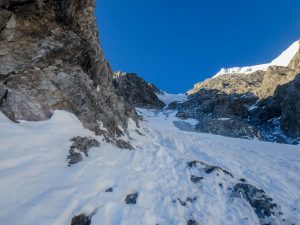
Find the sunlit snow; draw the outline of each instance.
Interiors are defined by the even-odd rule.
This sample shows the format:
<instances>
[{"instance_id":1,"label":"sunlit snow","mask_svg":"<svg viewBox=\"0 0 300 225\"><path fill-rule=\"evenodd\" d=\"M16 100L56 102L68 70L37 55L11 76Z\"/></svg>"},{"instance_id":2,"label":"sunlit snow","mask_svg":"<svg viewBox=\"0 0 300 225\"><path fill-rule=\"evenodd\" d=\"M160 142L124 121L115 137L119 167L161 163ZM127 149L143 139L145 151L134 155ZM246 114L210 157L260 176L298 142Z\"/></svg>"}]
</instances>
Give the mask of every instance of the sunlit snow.
<instances>
[{"instance_id":1,"label":"sunlit snow","mask_svg":"<svg viewBox=\"0 0 300 225\"><path fill-rule=\"evenodd\" d=\"M118 149L84 128L74 115L63 111L56 111L50 120L41 122L27 122L13 123L0 113L0 208L0 224L13 225L31 225L35 224L52 225L69 225L72 217L82 213L92 216L92 225L153 225L160 224L185 225L190 218L206 225L225 225L258 224L258 219L252 209L241 199L232 199L229 189L236 179L244 178L257 187L265 190L280 206L286 220L296 224L300 221L300 148L296 146L229 138L206 134L181 131L174 126L174 121L179 121L172 112L165 112L137 109L144 119L140 124L139 133L131 120L130 131L131 144L136 148L132 151ZM79 163L68 167L67 156L71 138L78 135L94 137L101 143L100 147L91 149L89 156ZM235 178L215 174L206 176L200 184L195 184L190 181L190 176L198 172L187 169L187 163L192 160L199 160L214 165L220 166L234 174ZM126 205L124 201L127 195L134 192L140 193L136 205ZM181 205L179 201L189 198L197 197L196 201L185 206ZM104 192L111 187L113 192ZM225 188L219 187L221 181Z\"/></svg>"}]
</instances>

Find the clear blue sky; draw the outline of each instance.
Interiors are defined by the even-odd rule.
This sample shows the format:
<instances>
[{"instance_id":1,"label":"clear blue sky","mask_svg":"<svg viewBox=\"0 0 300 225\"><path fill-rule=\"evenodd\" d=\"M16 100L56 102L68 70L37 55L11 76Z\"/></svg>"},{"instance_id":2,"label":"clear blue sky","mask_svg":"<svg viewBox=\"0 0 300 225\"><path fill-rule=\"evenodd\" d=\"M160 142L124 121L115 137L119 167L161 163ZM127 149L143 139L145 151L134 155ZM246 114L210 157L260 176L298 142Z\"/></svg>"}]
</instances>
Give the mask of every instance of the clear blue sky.
<instances>
[{"instance_id":1,"label":"clear blue sky","mask_svg":"<svg viewBox=\"0 0 300 225\"><path fill-rule=\"evenodd\" d=\"M130 72L135 72L148 81L153 82L160 88L172 93L184 92L192 87L195 83L213 75L222 67L243 66L269 62L296 40L300 38L300 0L159 0L97 0L97 6L96 13L100 31L100 39L104 52L114 71L120 70Z\"/></svg>"}]
</instances>

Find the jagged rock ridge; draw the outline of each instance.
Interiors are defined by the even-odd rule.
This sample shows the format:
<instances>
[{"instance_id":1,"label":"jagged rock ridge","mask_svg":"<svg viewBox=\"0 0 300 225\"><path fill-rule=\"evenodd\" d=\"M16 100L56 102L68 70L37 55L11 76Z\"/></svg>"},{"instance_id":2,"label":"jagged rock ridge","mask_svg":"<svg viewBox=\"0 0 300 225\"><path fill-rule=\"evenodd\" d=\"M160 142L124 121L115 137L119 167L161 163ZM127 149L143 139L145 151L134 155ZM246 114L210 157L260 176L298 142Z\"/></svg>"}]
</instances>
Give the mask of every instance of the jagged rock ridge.
<instances>
[{"instance_id":1,"label":"jagged rock ridge","mask_svg":"<svg viewBox=\"0 0 300 225\"><path fill-rule=\"evenodd\" d=\"M157 97L156 93L162 92L153 84L149 84L143 79L139 77L133 73L117 72L114 75L113 84L116 91L119 96L123 96L123 97L127 103L135 107L145 108L160 109L166 105Z\"/></svg>"}]
</instances>

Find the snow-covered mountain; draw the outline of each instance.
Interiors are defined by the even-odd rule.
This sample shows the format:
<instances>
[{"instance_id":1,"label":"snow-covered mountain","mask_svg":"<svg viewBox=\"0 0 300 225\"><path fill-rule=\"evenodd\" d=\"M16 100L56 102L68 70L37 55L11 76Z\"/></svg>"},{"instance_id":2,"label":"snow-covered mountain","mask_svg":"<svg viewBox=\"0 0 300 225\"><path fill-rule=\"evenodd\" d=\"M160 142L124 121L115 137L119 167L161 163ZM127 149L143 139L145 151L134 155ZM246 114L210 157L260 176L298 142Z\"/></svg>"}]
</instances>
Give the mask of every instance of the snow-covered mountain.
<instances>
[{"instance_id":1,"label":"snow-covered mountain","mask_svg":"<svg viewBox=\"0 0 300 225\"><path fill-rule=\"evenodd\" d=\"M300 220L300 146L263 142L258 129L266 124L265 130L277 133L279 141L285 142L282 130L293 138L300 138L300 123L298 115L300 111L300 76L294 78L300 64L299 52L291 68L281 68L250 76L242 82L223 82L219 75L210 87L216 87L220 84L230 90L248 91L255 81L263 94L274 92L276 86L283 84L267 101L258 103L258 97L243 93L237 94L209 91L191 97L184 94L174 95L165 93L134 74L113 73L102 52L94 13L96 0L83 1L31 0L0 0L0 185L0 223L7 225L230 225L298 225ZM271 64L286 65L297 47L297 43ZM236 137L235 139L199 132L204 132ZM254 121L257 125L249 124Z\"/></svg>"},{"instance_id":2,"label":"snow-covered mountain","mask_svg":"<svg viewBox=\"0 0 300 225\"><path fill-rule=\"evenodd\" d=\"M296 146L229 138L186 131L196 122L192 120L182 120L176 117L173 111L164 111L138 109L139 115L145 117L139 128L132 122L129 126L129 135L122 138L130 141L135 150L122 150L105 141L104 136L98 136L83 127L80 121L72 114L62 111L56 111L51 119L43 122L27 122L13 123L0 112L0 208L1 224L26 225L38 224L49 225L70 225L73 217L73 224L88 225L151 225L155 224L176 225L261 225L265 224L276 225L288 225L297 224L300 220L300 176L300 147ZM71 139L78 136L94 138L100 143L100 147L93 147L88 152L88 157L82 152L83 161L68 167L68 150L72 144Z\"/></svg>"},{"instance_id":3,"label":"snow-covered mountain","mask_svg":"<svg viewBox=\"0 0 300 225\"><path fill-rule=\"evenodd\" d=\"M300 98L298 97L300 65L300 56L299 41L296 41L278 57L269 63L255 66L230 68L221 70L218 74L194 85L194 88L186 92L189 96L188 101L181 104L173 104L172 107L178 109L178 116L182 118L193 118L198 120L197 130L204 132L234 137L258 138L265 141L272 141L288 143L299 143L300 132L299 110ZM219 121L220 118L229 118L225 121Z\"/></svg>"},{"instance_id":4,"label":"snow-covered mountain","mask_svg":"<svg viewBox=\"0 0 300 225\"><path fill-rule=\"evenodd\" d=\"M297 40L287 49L275 59L271 62L269 63L251 66L239 67L227 68L223 68L215 75L212 77L216 77L227 74L247 74L255 72L260 70L265 71L271 66L280 66L287 67L296 54L299 50L299 40Z\"/></svg>"}]
</instances>

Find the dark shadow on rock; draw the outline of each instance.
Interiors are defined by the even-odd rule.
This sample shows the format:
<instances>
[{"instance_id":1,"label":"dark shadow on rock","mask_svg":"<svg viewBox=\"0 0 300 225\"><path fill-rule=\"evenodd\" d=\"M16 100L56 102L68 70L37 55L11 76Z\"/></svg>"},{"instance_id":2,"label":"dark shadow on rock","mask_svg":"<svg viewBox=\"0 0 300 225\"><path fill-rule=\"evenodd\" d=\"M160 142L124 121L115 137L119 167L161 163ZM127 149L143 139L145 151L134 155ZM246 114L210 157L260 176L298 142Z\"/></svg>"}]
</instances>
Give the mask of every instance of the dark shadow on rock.
<instances>
[{"instance_id":1,"label":"dark shadow on rock","mask_svg":"<svg viewBox=\"0 0 300 225\"><path fill-rule=\"evenodd\" d=\"M198 177L194 175L191 175L190 180L190 181L194 183L198 183L204 178L202 177Z\"/></svg>"},{"instance_id":2,"label":"dark shadow on rock","mask_svg":"<svg viewBox=\"0 0 300 225\"><path fill-rule=\"evenodd\" d=\"M134 150L134 149L131 144L123 140L116 140L116 146L121 149Z\"/></svg>"},{"instance_id":3,"label":"dark shadow on rock","mask_svg":"<svg viewBox=\"0 0 300 225\"><path fill-rule=\"evenodd\" d=\"M113 188L109 188L104 191L106 192L113 192Z\"/></svg>"},{"instance_id":4,"label":"dark shadow on rock","mask_svg":"<svg viewBox=\"0 0 300 225\"><path fill-rule=\"evenodd\" d=\"M136 204L138 196L138 195L137 191L136 193L130 194L127 195L125 199L126 204Z\"/></svg>"},{"instance_id":5,"label":"dark shadow on rock","mask_svg":"<svg viewBox=\"0 0 300 225\"><path fill-rule=\"evenodd\" d=\"M268 196L264 191L259 189L252 185L247 183L238 183L234 186L233 193L233 197L237 197L245 199L251 206L259 219L261 225L269 224L272 225L277 225L276 221L275 223L276 218L283 220L280 218L283 214L280 211L278 205L274 203L273 204L273 199Z\"/></svg>"},{"instance_id":6,"label":"dark shadow on rock","mask_svg":"<svg viewBox=\"0 0 300 225\"><path fill-rule=\"evenodd\" d=\"M189 219L187 223L187 225L198 225L198 222L193 219Z\"/></svg>"},{"instance_id":7,"label":"dark shadow on rock","mask_svg":"<svg viewBox=\"0 0 300 225\"><path fill-rule=\"evenodd\" d=\"M218 166L216 166L210 165L204 162L196 160L192 161L191 161L187 163L187 167L190 168L197 167L204 170L205 173L209 174L215 171L221 172L225 174L225 175L229 175L230 177L234 178L233 174L222 168Z\"/></svg>"},{"instance_id":8,"label":"dark shadow on rock","mask_svg":"<svg viewBox=\"0 0 300 225\"><path fill-rule=\"evenodd\" d=\"M81 214L77 216L73 218L72 217L71 225L90 225L91 223L91 219L90 217L85 215L86 214Z\"/></svg>"},{"instance_id":9,"label":"dark shadow on rock","mask_svg":"<svg viewBox=\"0 0 300 225\"><path fill-rule=\"evenodd\" d=\"M253 93L247 92L241 94L233 92L229 93L216 89L201 89L197 92L189 96L187 101L183 102L172 102L166 109L177 110L177 117L183 120L190 118L197 120L198 124L195 126L189 127L182 124L178 124L177 128L187 131L194 131L238 138L257 139L265 141L292 144L297 144L300 140L300 80L300 74L292 81L283 85L278 85L273 95L261 99Z\"/></svg>"},{"instance_id":10,"label":"dark shadow on rock","mask_svg":"<svg viewBox=\"0 0 300 225\"><path fill-rule=\"evenodd\" d=\"M127 103L134 107L152 109L161 109L166 105L157 97L156 93L160 92L156 86L148 84L145 80L133 73L118 72L114 74L113 84L117 94L123 97Z\"/></svg>"}]
</instances>

